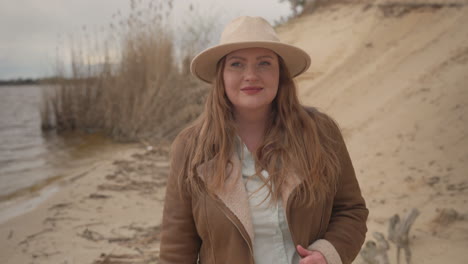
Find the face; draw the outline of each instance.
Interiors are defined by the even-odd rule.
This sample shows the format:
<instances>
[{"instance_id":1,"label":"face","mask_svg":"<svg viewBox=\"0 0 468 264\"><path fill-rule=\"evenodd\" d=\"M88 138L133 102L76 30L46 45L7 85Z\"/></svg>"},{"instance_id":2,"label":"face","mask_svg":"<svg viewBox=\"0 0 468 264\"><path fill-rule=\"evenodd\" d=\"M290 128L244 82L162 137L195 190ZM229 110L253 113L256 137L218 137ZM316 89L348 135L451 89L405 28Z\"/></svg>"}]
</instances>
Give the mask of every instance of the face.
<instances>
[{"instance_id":1,"label":"face","mask_svg":"<svg viewBox=\"0 0 468 264\"><path fill-rule=\"evenodd\" d=\"M247 111L266 110L270 108L272 102L276 96L278 90L279 80L279 65L278 56L272 50L261 48L250 48L234 51L226 56L223 75L225 90L228 98L233 105L236 111Z\"/></svg>"}]
</instances>

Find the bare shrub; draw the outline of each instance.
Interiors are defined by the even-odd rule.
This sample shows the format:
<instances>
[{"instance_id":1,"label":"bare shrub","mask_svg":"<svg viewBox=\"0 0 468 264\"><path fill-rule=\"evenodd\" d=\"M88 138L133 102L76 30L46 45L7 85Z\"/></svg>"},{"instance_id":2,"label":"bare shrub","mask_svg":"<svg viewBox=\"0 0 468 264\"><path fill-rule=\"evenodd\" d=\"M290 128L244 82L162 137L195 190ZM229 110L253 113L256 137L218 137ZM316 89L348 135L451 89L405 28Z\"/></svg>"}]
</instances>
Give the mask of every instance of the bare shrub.
<instances>
[{"instance_id":1,"label":"bare shrub","mask_svg":"<svg viewBox=\"0 0 468 264\"><path fill-rule=\"evenodd\" d=\"M187 48L197 46L186 41L177 45L174 37L173 28L169 23L172 10L172 1L151 1L147 3L131 1L131 8L128 17L123 17L118 13L113 17L117 21L110 24L109 29L95 34L92 41L89 31L84 28L85 40L75 41L71 53L71 74L67 79L64 65L58 63L57 70L58 78L54 78L48 90L44 94L45 99L41 112L43 130L55 129L59 132L78 129L90 132L99 131L106 134L119 141L152 140L172 139L184 125L194 119L201 112L203 99L208 87L193 79L183 66L183 59L191 58L197 50ZM195 23L191 23L193 35L198 36L197 31L205 31L204 25L197 28ZM198 38L191 38L198 46L202 41ZM102 40L98 40L103 35L108 35ZM177 52L183 56L176 56Z\"/></svg>"}]
</instances>

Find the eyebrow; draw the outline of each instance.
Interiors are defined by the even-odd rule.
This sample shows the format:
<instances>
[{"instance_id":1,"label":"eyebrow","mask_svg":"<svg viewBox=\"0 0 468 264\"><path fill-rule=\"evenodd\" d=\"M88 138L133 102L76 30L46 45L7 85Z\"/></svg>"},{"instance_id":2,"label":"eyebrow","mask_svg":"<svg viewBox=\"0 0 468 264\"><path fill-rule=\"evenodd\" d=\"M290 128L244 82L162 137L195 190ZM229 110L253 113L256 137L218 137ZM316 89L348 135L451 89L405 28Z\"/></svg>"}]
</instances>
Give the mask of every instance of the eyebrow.
<instances>
[{"instance_id":1,"label":"eyebrow","mask_svg":"<svg viewBox=\"0 0 468 264\"><path fill-rule=\"evenodd\" d=\"M226 59L228 60L237 59L245 61L246 59L246 58L239 56L233 56ZM273 59L273 57L269 55L261 55L263 56L258 56L256 59L258 60L264 58L268 58Z\"/></svg>"}]
</instances>

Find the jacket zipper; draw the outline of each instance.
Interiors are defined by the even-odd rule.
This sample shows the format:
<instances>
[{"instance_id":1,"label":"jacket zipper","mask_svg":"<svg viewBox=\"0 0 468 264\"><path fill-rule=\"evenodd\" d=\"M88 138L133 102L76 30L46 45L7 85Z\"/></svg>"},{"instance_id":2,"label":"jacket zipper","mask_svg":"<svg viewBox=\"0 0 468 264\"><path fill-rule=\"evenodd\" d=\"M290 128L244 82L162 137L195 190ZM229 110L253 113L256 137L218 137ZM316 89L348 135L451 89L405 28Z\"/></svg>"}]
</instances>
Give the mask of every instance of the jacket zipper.
<instances>
[{"instance_id":1,"label":"jacket zipper","mask_svg":"<svg viewBox=\"0 0 468 264\"><path fill-rule=\"evenodd\" d=\"M249 240L242 231L241 229L229 215L225 212L223 208L220 208L219 204L218 207L223 213L231 222L236 228L239 232L247 244L249 248L251 259L251 263L255 263L254 259L253 258L253 250L251 244L248 242Z\"/></svg>"}]
</instances>

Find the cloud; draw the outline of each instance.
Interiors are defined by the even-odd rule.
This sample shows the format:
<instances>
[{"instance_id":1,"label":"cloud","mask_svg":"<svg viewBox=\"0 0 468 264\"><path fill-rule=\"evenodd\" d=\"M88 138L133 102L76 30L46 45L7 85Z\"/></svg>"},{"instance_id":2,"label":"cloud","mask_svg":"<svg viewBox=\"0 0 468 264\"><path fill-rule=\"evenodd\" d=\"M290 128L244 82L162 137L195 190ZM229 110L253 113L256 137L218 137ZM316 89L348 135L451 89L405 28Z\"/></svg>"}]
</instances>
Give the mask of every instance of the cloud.
<instances>
[{"instance_id":1,"label":"cloud","mask_svg":"<svg viewBox=\"0 0 468 264\"><path fill-rule=\"evenodd\" d=\"M67 43L71 35L77 36L82 32L83 25L90 31L98 31L102 27L107 27L112 21L112 15L120 10L123 15L128 13L130 5L130 0L47 0L43 1L33 0L17 0L13 1L0 1L0 30L1 34L0 49L0 79L23 77L39 77L53 74L52 70L58 48L60 50L59 54L67 53L69 47ZM174 8L187 10L190 3L194 3L200 8L199 14L221 11L212 15L219 16L221 24L226 22L239 15L255 15L264 16L271 22L280 16L288 13L288 5L280 4L278 0L240 0L236 1L226 0L221 1L207 0L174 0Z\"/></svg>"}]
</instances>

